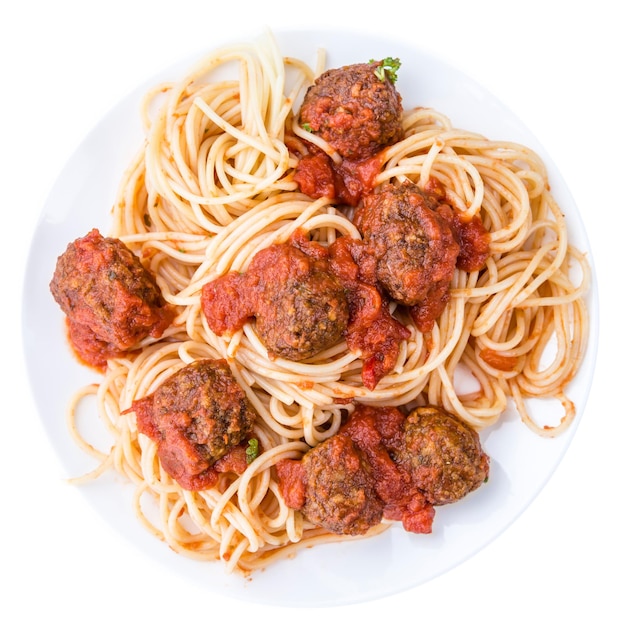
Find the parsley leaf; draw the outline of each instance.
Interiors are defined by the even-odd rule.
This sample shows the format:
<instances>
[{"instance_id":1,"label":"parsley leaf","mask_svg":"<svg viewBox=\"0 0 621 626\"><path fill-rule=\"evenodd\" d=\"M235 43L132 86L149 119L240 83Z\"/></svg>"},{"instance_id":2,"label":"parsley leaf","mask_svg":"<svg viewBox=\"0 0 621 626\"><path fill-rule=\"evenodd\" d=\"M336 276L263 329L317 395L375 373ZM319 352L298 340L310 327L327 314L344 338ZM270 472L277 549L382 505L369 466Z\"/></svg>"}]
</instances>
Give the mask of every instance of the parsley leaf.
<instances>
[{"instance_id":1,"label":"parsley leaf","mask_svg":"<svg viewBox=\"0 0 621 626\"><path fill-rule=\"evenodd\" d=\"M400 59L391 57L385 57L379 64L374 73L380 81L390 80L393 84L397 79L397 72L401 65ZM368 63L376 63L372 58Z\"/></svg>"},{"instance_id":2,"label":"parsley leaf","mask_svg":"<svg viewBox=\"0 0 621 626\"><path fill-rule=\"evenodd\" d=\"M246 459L248 465L253 462L259 455L259 441L255 438L251 438L248 443L246 450Z\"/></svg>"}]
</instances>

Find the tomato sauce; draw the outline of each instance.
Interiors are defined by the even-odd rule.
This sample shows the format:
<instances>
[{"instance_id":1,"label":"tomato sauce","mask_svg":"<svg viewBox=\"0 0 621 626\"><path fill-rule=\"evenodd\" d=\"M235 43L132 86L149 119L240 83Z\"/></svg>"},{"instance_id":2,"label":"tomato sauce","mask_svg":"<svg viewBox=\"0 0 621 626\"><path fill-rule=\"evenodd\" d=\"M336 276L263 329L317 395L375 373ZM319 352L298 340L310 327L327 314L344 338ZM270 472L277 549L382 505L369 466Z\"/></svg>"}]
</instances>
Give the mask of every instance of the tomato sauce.
<instances>
[{"instance_id":1,"label":"tomato sauce","mask_svg":"<svg viewBox=\"0 0 621 626\"><path fill-rule=\"evenodd\" d=\"M452 224L456 238L460 246L460 252L456 264L459 269L469 272L481 270L485 265L486 261L489 256L490 236L480 217L476 215L469 220L465 220L461 216L456 214L453 220Z\"/></svg>"},{"instance_id":2,"label":"tomato sauce","mask_svg":"<svg viewBox=\"0 0 621 626\"><path fill-rule=\"evenodd\" d=\"M480 358L492 367L499 370L509 372L515 370L517 367L519 360L517 356L509 355L503 355L493 350L485 348L480 351Z\"/></svg>"},{"instance_id":3,"label":"tomato sauce","mask_svg":"<svg viewBox=\"0 0 621 626\"><path fill-rule=\"evenodd\" d=\"M365 281L367 272L363 264L358 264L354 259L352 253L359 244L349 237L340 237L330 247L331 267L344 284L347 290L349 306L349 319L346 336L349 349L363 358L362 379L364 386L372 390L382 378L393 370L399 354L400 342L410 337L410 330L391 315L387 302L374 284Z\"/></svg>"},{"instance_id":4,"label":"tomato sauce","mask_svg":"<svg viewBox=\"0 0 621 626\"><path fill-rule=\"evenodd\" d=\"M375 185L375 179L381 168L381 162L380 153L369 158L356 160L344 159L337 165L326 153L314 151L300 158L294 177L301 191L312 198L328 197L338 203L350 206L356 206L363 195L371 192Z\"/></svg>"}]
</instances>

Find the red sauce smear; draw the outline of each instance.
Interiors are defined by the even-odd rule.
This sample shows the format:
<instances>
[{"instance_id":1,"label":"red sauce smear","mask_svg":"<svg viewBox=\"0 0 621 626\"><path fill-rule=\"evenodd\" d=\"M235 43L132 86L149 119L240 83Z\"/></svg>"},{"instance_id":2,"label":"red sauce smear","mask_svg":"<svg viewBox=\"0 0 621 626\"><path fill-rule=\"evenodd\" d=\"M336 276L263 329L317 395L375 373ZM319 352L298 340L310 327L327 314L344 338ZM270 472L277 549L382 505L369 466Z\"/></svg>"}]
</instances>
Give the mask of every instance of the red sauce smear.
<instances>
[{"instance_id":1,"label":"red sauce smear","mask_svg":"<svg viewBox=\"0 0 621 626\"><path fill-rule=\"evenodd\" d=\"M503 355L493 350L485 348L480 351L480 357L493 368L503 371L512 371L516 369L519 360L517 356L509 355Z\"/></svg>"},{"instance_id":2,"label":"red sauce smear","mask_svg":"<svg viewBox=\"0 0 621 626\"><path fill-rule=\"evenodd\" d=\"M349 320L346 336L349 349L363 358L362 382L368 389L373 390L381 379L393 370L399 354L400 342L409 338L411 334L409 330L391 315L388 306L388 302L373 283L373 278L369 279L365 274L364 267L354 260L354 255L362 244L349 237L340 237L330 247L331 267L346 287L349 301Z\"/></svg>"},{"instance_id":3,"label":"red sauce smear","mask_svg":"<svg viewBox=\"0 0 621 626\"><path fill-rule=\"evenodd\" d=\"M343 159L340 164L335 163L326 153L316 150L313 145L308 154L300 156L294 177L294 181L298 183L300 191L312 198L328 197L341 204L356 206L364 194L371 192L375 185L375 179L381 168L382 161L380 152L368 158L360 159Z\"/></svg>"}]
</instances>

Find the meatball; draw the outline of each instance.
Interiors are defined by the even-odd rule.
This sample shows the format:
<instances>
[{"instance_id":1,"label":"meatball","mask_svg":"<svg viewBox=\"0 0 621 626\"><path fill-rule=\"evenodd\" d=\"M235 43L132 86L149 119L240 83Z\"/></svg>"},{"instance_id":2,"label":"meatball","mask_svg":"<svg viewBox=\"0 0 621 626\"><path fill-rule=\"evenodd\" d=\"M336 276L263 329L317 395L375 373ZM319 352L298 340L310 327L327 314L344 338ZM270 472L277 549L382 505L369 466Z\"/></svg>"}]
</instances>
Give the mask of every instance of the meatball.
<instances>
[{"instance_id":1,"label":"meatball","mask_svg":"<svg viewBox=\"0 0 621 626\"><path fill-rule=\"evenodd\" d=\"M382 521L384 505L375 490L373 472L367 458L349 436L337 434L306 453L302 459L306 483L306 498L301 510L304 516L311 522L327 529L336 534L358 535L363 534Z\"/></svg>"},{"instance_id":2,"label":"meatball","mask_svg":"<svg viewBox=\"0 0 621 626\"><path fill-rule=\"evenodd\" d=\"M404 442L396 454L397 462L408 470L416 486L424 495L428 502L434 505L441 505L455 502L474 490L487 480L489 472L489 457L482 449L478 433L459 418L438 407L426 406L414 409L407 417L404 423Z\"/></svg>"},{"instance_id":3,"label":"meatball","mask_svg":"<svg viewBox=\"0 0 621 626\"><path fill-rule=\"evenodd\" d=\"M362 234L367 250L376 260L376 274L379 282L396 302L411 306L423 301L432 287L439 283L447 283L451 280L459 253L459 244L455 241L449 222L436 211L434 201L413 183L386 184L376 193L365 196L361 206L355 213L354 222Z\"/></svg>"},{"instance_id":4,"label":"meatball","mask_svg":"<svg viewBox=\"0 0 621 626\"><path fill-rule=\"evenodd\" d=\"M335 275L325 265L316 262L293 246L284 246L265 254L266 258L257 260L264 266L264 286L255 311L257 332L271 353L295 361L307 359L342 339L347 323L349 311L345 290ZM283 265L287 267L287 272L282 271Z\"/></svg>"},{"instance_id":5,"label":"meatball","mask_svg":"<svg viewBox=\"0 0 621 626\"><path fill-rule=\"evenodd\" d=\"M298 236L291 241L270 246L257 253L244 274L231 273L206 284L203 288L201 298L202 308L208 323L214 332L221 334L237 330L249 318L254 315L257 333L271 356L278 356L294 361L306 360L338 342L343 337L349 317L349 308L345 290L341 282L330 269L326 250Z\"/></svg>"},{"instance_id":6,"label":"meatball","mask_svg":"<svg viewBox=\"0 0 621 626\"><path fill-rule=\"evenodd\" d=\"M148 336L159 337L170 324L174 316L174 309L165 302L160 289L151 273L142 265L138 257L120 240L113 238L105 238L94 228L87 235L72 242L58 259L50 287L52 295L67 317L70 338L76 352L85 363L100 368L104 366L107 358L122 355L140 341Z\"/></svg>"},{"instance_id":7,"label":"meatball","mask_svg":"<svg viewBox=\"0 0 621 626\"><path fill-rule=\"evenodd\" d=\"M350 65L324 72L307 91L300 109L300 122L324 140L345 159L359 159L368 158L384 147L398 141L402 135L401 117L402 113L402 100L389 74L381 73L382 61Z\"/></svg>"},{"instance_id":8,"label":"meatball","mask_svg":"<svg viewBox=\"0 0 621 626\"><path fill-rule=\"evenodd\" d=\"M158 456L164 470L184 488L190 490L199 490L213 485L216 474L210 470L215 463L248 437L256 419L256 413L239 384L234 377L228 364L223 360L200 359L182 368L162 383L152 394L133 402L131 409L135 412L138 430L157 443Z\"/></svg>"}]
</instances>

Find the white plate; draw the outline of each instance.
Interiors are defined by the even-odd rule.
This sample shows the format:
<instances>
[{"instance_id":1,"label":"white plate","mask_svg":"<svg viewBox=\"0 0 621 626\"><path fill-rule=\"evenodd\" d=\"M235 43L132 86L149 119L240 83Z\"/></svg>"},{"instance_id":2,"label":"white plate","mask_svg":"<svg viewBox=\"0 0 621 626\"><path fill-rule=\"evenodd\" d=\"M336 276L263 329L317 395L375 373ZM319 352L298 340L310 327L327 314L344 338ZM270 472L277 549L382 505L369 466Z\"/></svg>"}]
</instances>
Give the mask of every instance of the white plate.
<instances>
[{"instance_id":1,"label":"white plate","mask_svg":"<svg viewBox=\"0 0 621 626\"><path fill-rule=\"evenodd\" d=\"M358 602L377 598L417 586L453 568L491 542L519 516L548 481L570 443L579 420L561 437L550 440L540 438L522 425L514 413L509 412L499 425L482 434L483 445L492 459L489 483L457 504L438 508L432 535L407 534L397 527L373 539L315 547L274 565L248 580L225 574L220 563L197 563L174 554L167 546L150 536L139 524L131 509L132 488L110 474L81 489L86 499L114 528L162 567L175 571L198 586L257 603L296 606L325 606ZM91 464L75 446L67 433L64 417L68 398L78 386L98 380L96 375L73 360L65 341L62 316L48 289L57 257L69 242L98 226L104 233L109 227L109 213L123 172L143 138L137 108L148 85L182 76L192 60L186 60L146 83L117 105L87 137L60 174L45 206L33 238L24 287L24 344L31 383L44 427L69 476L79 475ZM431 106L448 115L455 126L482 133L490 138L517 141L535 149L547 162L552 190L566 213L571 242L581 250L590 251L579 213L562 178L538 141L504 105L464 74L413 47L394 42L340 32L276 32L283 54L297 56L314 65L317 47L326 47L328 67L392 56L402 60L398 83L406 108L418 105ZM597 298L594 280L588 303L591 319L589 346L583 366L569 390L580 418L584 410L594 368L597 327Z\"/></svg>"}]
</instances>

